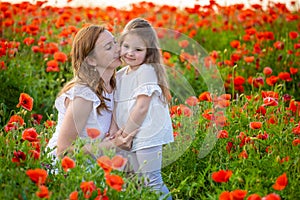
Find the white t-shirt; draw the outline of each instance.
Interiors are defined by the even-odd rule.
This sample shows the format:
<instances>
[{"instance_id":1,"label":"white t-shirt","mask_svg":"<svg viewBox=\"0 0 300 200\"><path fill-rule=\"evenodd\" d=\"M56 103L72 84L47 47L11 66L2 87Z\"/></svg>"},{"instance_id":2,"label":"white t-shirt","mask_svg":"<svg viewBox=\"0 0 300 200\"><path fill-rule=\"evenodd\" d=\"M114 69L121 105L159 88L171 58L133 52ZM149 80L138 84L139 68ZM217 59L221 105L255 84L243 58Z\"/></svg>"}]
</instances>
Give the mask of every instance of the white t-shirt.
<instances>
[{"instance_id":1,"label":"white t-shirt","mask_svg":"<svg viewBox=\"0 0 300 200\"><path fill-rule=\"evenodd\" d=\"M55 106L58 111L58 119L55 132L52 137L49 141L47 147L52 148L56 147L58 138L59 131L63 121L66 110L65 103L65 99L68 98L73 101L75 97L80 97L86 100L93 102L93 106L92 111L89 116L86 125L83 129L81 133L79 133L79 138L85 138L89 140L86 130L86 128L95 128L99 130L100 134L97 138L103 139L105 135L109 130L111 122L112 112L114 104L113 99L113 93L107 94L109 93L104 93L103 96L111 100L105 100L106 105L107 105L109 110L101 110L101 115L98 114L96 108L100 105L100 101L96 94L88 87L83 85L75 85L75 86L65 93L64 93L55 100ZM56 148L50 153L56 157Z\"/></svg>"},{"instance_id":2,"label":"white t-shirt","mask_svg":"<svg viewBox=\"0 0 300 200\"><path fill-rule=\"evenodd\" d=\"M148 112L140 128L140 130L135 137L133 141L133 145L131 151L134 152L141 149L152 147L169 143L174 141L172 125L168 105L161 100L162 91L158 84L157 76L154 68L149 64L144 64L134 71L127 73L129 66L127 66L118 71L116 77L117 85L114 96L116 113L116 121L119 128L124 127L127 121L131 111L134 106L139 95L143 95L152 96Z\"/></svg>"}]
</instances>

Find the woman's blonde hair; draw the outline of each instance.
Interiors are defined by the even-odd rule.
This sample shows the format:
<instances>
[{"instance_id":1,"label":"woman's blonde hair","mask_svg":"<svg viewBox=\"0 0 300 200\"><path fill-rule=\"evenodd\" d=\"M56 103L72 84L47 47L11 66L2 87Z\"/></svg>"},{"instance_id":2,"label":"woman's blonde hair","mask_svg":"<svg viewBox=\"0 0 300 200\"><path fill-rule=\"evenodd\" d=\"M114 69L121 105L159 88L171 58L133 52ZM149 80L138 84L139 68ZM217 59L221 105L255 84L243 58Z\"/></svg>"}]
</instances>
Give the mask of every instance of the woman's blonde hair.
<instances>
[{"instance_id":1,"label":"woman's blonde hair","mask_svg":"<svg viewBox=\"0 0 300 200\"><path fill-rule=\"evenodd\" d=\"M146 54L145 59L143 63L150 64L154 67L156 73L158 78L158 84L162 90L163 95L164 97L164 101L170 101L171 97L171 96L167 79L167 76L165 68L163 64L162 58L160 50L158 38L156 33L154 29L147 20L140 18L136 18L127 23L127 24L124 29L120 38L120 42L122 46L122 44L126 35L130 33L131 34L135 34L143 40L146 45L147 51L146 49Z\"/></svg>"},{"instance_id":2,"label":"woman's blonde hair","mask_svg":"<svg viewBox=\"0 0 300 200\"><path fill-rule=\"evenodd\" d=\"M104 82L99 73L95 73L95 66L89 65L86 61L87 56L93 56L96 42L100 34L107 30L102 26L94 25L90 25L80 29L75 36L73 42L71 52L72 66L74 78L66 83L58 95L59 96L64 93L71 89L76 84L86 85L92 89L96 94L100 100L100 105L96 108L99 115L100 111L104 109L108 110L106 103L105 105L105 100L109 100L103 96L104 86ZM110 80L110 84L114 90L116 84L115 73Z\"/></svg>"}]
</instances>

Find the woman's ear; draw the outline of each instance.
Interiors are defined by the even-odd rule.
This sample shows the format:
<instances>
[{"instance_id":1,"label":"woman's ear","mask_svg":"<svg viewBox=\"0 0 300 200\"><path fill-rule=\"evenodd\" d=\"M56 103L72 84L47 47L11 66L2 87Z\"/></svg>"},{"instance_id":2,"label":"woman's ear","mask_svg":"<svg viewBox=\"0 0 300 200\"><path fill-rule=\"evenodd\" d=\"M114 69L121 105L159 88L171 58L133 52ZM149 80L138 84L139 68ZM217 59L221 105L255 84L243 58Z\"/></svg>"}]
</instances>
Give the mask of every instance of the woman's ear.
<instances>
[{"instance_id":1,"label":"woman's ear","mask_svg":"<svg viewBox=\"0 0 300 200\"><path fill-rule=\"evenodd\" d=\"M91 56L87 56L86 59L87 64L91 66L96 66L96 60Z\"/></svg>"}]
</instances>

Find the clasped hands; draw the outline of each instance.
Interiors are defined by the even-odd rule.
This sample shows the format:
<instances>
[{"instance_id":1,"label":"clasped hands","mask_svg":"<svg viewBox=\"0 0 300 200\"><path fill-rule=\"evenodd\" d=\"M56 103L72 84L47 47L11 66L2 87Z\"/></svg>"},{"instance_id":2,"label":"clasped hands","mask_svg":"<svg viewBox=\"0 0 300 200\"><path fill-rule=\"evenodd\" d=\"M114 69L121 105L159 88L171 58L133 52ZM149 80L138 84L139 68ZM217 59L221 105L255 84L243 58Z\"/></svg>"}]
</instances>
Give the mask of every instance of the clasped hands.
<instances>
[{"instance_id":1,"label":"clasped hands","mask_svg":"<svg viewBox=\"0 0 300 200\"><path fill-rule=\"evenodd\" d=\"M105 140L108 140L114 144L115 146L127 151L131 149L134 136L137 134L138 130L138 129L135 130L130 133L129 134L125 133L123 129L119 129L116 133L112 134L106 134L106 136Z\"/></svg>"}]
</instances>

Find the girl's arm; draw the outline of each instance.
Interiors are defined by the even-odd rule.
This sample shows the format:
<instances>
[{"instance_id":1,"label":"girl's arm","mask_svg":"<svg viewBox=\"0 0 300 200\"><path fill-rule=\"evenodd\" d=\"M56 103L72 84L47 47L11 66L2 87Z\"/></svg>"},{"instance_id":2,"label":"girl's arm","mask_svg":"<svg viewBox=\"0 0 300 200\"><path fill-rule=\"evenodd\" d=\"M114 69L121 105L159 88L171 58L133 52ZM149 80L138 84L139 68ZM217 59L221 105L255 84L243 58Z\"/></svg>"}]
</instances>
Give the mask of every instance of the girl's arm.
<instances>
[{"instance_id":1,"label":"girl's arm","mask_svg":"<svg viewBox=\"0 0 300 200\"><path fill-rule=\"evenodd\" d=\"M69 101L65 115L61 126L60 131L58 138L57 145L57 156L62 157L64 152L68 151L72 152L72 144L76 138L77 138L79 133L81 133L87 122L89 115L92 110L92 102L79 97L78 97L73 100L74 101ZM88 147L85 148L87 148L87 152L89 151Z\"/></svg>"},{"instance_id":2,"label":"girl's arm","mask_svg":"<svg viewBox=\"0 0 300 200\"><path fill-rule=\"evenodd\" d=\"M137 98L136 103L132 110L123 130L122 136L123 135L125 138L129 134L133 132L140 127L144 120L148 111L151 100L152 97L150 95L150 97L146 95L139 95Z\"/></svg>"}]
</instances>

